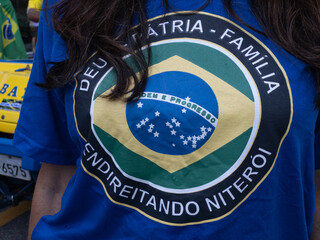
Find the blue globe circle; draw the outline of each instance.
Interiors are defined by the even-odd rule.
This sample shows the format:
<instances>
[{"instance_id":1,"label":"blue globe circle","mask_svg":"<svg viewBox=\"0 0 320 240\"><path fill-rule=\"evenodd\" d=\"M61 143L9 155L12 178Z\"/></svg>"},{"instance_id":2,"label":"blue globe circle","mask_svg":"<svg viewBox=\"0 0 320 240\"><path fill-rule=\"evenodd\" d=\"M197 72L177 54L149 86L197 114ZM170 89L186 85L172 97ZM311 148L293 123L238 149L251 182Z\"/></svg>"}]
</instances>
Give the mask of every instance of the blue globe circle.
<instances>
[{"instance_id":1,"label":"blue globe circle","mask_svg":"<svg viewBox=\"0 0 320 240\"><path fill-rule=\"evenodd\" d=\"M7 18L8 24L4 25L3 30L3 37L8 40L10 40L14 38L14 34L13 34L11 22L9 18Z\"/></svg>"},{"instance_id":2,"label":"blue globe circle","mask_svg":"<svg viewBox=\"0 0 320 240\"><path fill-rule=\"evenodd\" d=\"M150 76L143 96L137 101L131 102L127 104L126 111L127 123L132 133L138 141L150 149L159 153L173 155L183 155L191 153L199 149L208 141L215 129L218 121L218 103L215 95L211 87L203 80L197 76L189 73L176 71L169 71Z\"/></svg>"}]
</instances>

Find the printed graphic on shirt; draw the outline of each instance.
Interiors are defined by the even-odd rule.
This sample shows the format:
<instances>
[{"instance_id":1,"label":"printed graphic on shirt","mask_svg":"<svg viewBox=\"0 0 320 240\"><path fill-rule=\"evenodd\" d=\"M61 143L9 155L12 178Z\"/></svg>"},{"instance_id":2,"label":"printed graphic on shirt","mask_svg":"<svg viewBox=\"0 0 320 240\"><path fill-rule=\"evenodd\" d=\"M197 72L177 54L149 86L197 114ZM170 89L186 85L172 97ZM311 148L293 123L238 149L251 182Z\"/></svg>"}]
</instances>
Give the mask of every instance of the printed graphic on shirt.
<instances>
[{"instance_id":1,"label":"printed graphic on shirt","mask_svg":"<svg viewBox=\"0 0 320 240\"><path fill-rule=\"evenodd\" d=\"M116 80L115 71L105 60L96 55L90 59L86 68L77 75L77 86L75 92L75 115L79 132L87 142L82 159L82 166L87 173L97 179L97 184L102 184L107 196L112 202L131 208L156 221L171 225L188 225L218 220L233 212L258 186L266 177L275 163L280 146L290 126L292 114L291 92L285 72L270 50L254 37L232 22L219 16L203 13L193 15L169 14L165 17L159 17L149 21L149 33L151 41L152 56L147 85L145 91L139 100L127 103L121 100L111 101L104 97L111 92ZM131 56L126 56L127 64L132 64Z\"/></svg>"}]
</instances>

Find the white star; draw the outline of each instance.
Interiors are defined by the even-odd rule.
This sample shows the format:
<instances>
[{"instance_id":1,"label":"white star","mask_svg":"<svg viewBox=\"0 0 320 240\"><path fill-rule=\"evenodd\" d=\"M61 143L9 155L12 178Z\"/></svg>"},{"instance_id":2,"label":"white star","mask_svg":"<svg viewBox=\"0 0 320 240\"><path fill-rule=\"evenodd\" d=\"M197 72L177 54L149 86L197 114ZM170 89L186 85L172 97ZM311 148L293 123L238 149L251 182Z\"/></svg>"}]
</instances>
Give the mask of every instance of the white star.
<instances>
[{"instance_id":1,"label":"white star","mask_svg":"<svg viewBox=\"0 0 320 240\"><path fill-rule=\"evenodd\" d=\"M184 145L187 145L188 143L187 139L186 141L185 139L183 142Z\"/></svg>"},{"instance_id":2,"label":"white star","mask_svg":"<svg viewBox=\"0 0 320 240\"><path fill-rule=\"evenodd\" d=\"M168 122L166 122L166 126L170 126L171 124Z\"/></svg>"},{"instance_id":3,"label":"white star","mask_svg":"<svg viewBox=\"0 0 320 240\"><path fill-rule=\"evenodd\" d=\"M185 139L185 137L186 136L182 135L180 137L181 140Z\"/></svg>"},{"instance_id":4,"label":"white star","mask_svg":"<svg viewBox=\"0 0 320 240\"><path fill-rule=\"evenodd\" d=\"M176 123L177 119L173 118L171 119L172 123Z\"/></svg>"},{"instance_id":5,"label":"white star","mask_svg":"<svg viewBox=\"0 0 320 240\"><path fill-rule=\"evenodd\" d=\"M145 125L146 121L145 120L141 120L143 121L140 121L141 125Z\"/></svg>"},{"instance_id":6,"label":"white star","mask_svg":"<svg viewBox=\"0 0 320 240\"><path fill-rule=\"evenodd\" d=\"M154 137L159 137L159 133L157 132L155 132L154 135Z\"/></svg>"},{"instance_id":7,"label":"white star","mask_svg":"<svg viewBox=\"0 0 320 240\"><path fill-rule=\"evenodd\" d=\"M173 127L174 126L170 124L169 128L172 129Z\"/></svg>"},{"instance_id":8,"label":"white star","mask_svg":"<svg viewBox=\"0 0 320 240\"><path fill-rule=\"evenodd\" d=\"M159 117L160 116L160 112L158 111L156 111L155 114L156 117Z\"/></svg>"},{"instance_id":9,"label":"white star","mask_svg":"<svg viewBox=\"0 0 320 240\"><path fill-rule=\"evenodd\" d=\"M183 115L184 114L188 111L184 108L182 110Z\"/></svg>"},{"instance_id":10,"label":"white star","mask_svg":"<svg viewBox=\"0 0 320 240\"><path fill-rule=\"evenodd\" d=\"M190 142L192 140L191 136L188 136L188 138L187 138Z\"/></svg>"},{"instance_id":11,"label":"white star","mask_svg":"<svg viewBox=\"0 0 320 240\"><path fill-rule=\"evenodd\" d=\"M152 130L151 128L147 130L149 131L147 132L152 133L153 129Z\"/></svg>"},{"instance_id":12,"label":"white star","mask_svg":"<svg viewBox=\"0 0 320 240\"><path fill-rule=\"evenodd\" d=\"M141 101L137 104L138 108L142 108L143 104Z\"/></svg>"},{"instance_id":13,"label":"white star","mask_svg":"<svg viewBox=\"0 0 320 240\"><path fill-rule=\"evenodd\" d=\"M171 145L174 147L177 145L173 144Z\"/></svg>"},{"instance_id":14,"label":"white star","mask_svg":"<svg viewBox=\"0 0 320 240\"><path fill-rule=\"evenodd\" d=\"M155 125L151 124L149 125L150 129L153 129L155 127L153 126Z\"/></svg>"},{"instance_id":15,"label":"white star","mask_svg":"<svg viewBox=\"0 0 320 240\"><path fill-rule=\"evenodd\" d=\"M201 139L199 135L197 138L198 141Z\"/></svg>"},{"instance_id":16,"label":"white star","mask_svg":"<svg viewBox=\"0 0 320 240\"><path fill-rule=\"evenodd\" d=\"M189 102L191 98L190 97L186 97L185 99L188 103Z\"/></svg>"},{"instance_id":17,"label":"white star","mask_svg":"<svg viewBox=\"0 0 320 240\"><path fill-rule=\"evenodd\" d=\"M196 145L192 145L192 148L196 148L197 146Z\"/></svg>"},{"instance_id":18,"label":"white star","mask_svg":"<svg viewBox=\"0 0 320 240\"><path fill-rule=\"evenodd\" d=\"M176 122L176 127L180 127L181 123L180 122Z\"/></svg>"},{"instance_id":19,"label":"white star","mask_svg":"<svg viewBox=\"0 0 320 240\"><path fill-rule=\"evenodd\" d=\"M211 130L213 129L209 127L207 130L209 132L213 131Z\"/></svg>"},{"instance_id":20,"label":"white star","mask_svg":"<svg viewBox=\"0 0 320 240\"><path fill-rule=\"evenodd\" d=\"M148 122L149 120L149 118L145 118L145 121Z\"/></svg>"},{"instance_id":21,"label":"white star","mask_svg":"<svg viewBox=\"0 0 320 240\"><path fill-rule=\"evenodd\" d=\"M197 137L195 135L191 138L194 140L196 140Z\"/></svg>"},{"instance_id":22,"label":"white star","mask_svg":"<svg viewBox=\"0 0 320 240\"><path fill-rule=\"evenodd\" d=\"M171 130L171 135L176 135L176 131L175 130Z\"/></svg>"},{"instance_id":23,"label":"white star","mask_svg":"<svg viewBox=\"0 0 320 240\"><path fill-rule=\"evenodd\" d=\"M206 129L203 125L200 129L201 129L201 133L202 132L206 131Z\"/></svg>"},{"instance_id":24,"label":"white star","mask_svg":"<svg viewBox=\"0 0 320 240\"><path fill-rule=\"evenodd\" d=\"M136 124L137 128L141 128L141 124Z\"/></svg>"},{"instance_id":25,"label":"white star","mask_svg":"<svg viewBox=\"0 0 320 240\"><path fill-rule=\"evenodd\" d=\"M196 145L197 141L195 140L191 142L194 143L192 144Z\"/></svg>"},{"instance_id":26,"label":"white star","mask_svg":"<svg viewBox=\"0 0 320 240\"><path fill-rule=\"evenodd\" d=\"M203 133L201 136L201 139L204 139L205 137L205 135Z\"/></svg>"}]
</instances>

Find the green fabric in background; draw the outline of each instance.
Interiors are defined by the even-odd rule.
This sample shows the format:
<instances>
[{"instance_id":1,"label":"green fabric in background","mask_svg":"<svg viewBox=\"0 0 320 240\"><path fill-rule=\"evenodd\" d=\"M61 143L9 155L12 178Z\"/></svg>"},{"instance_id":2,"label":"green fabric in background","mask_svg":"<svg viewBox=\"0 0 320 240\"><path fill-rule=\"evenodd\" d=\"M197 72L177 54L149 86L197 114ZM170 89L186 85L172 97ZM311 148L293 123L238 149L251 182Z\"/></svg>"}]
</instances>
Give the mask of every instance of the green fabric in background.
<instances>
[{"instance_id":1,"label":"green fabric in background","mask_svg":"<svg viewBox=\"0 0 320 240\"><path fill-rule=\"evenodd\" d=\"M26 51L21 35L17 21L15 11L10 1L11 0L0 0L0 24L1 28L0 47L0 59L8 60L19 59L27 59Z\"/></svg>"}]
</instances>

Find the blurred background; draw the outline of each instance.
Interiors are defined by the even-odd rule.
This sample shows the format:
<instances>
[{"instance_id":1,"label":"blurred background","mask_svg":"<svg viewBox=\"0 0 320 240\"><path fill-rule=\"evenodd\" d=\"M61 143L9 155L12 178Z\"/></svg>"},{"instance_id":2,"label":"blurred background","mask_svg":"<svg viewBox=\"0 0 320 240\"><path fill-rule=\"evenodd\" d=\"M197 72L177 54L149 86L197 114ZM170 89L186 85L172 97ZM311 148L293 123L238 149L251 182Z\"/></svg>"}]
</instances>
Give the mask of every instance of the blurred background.
<instances>
[{"instance_id":1,"label":"blurred background","mask_svg":"<svg viewBox=\"0 0 320 240\"><path fill-rule=\"evenodd\" d=\"M30 208L33 190L37 175L37 172L40 166L21 154L14 146L12 142L16 125L18 120L23 98L32 67L36 41L37 31L37 20L30 20L30 3L37 4L41 6L42 0L0 0L0 26L1 30L0 45L0 240L25 240L27 237L27 228ZM25 159L29 161L22 161Z\"/></svg>"}]
</instances>

